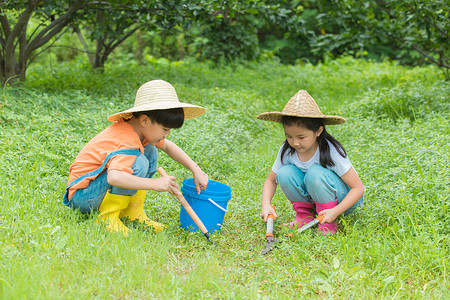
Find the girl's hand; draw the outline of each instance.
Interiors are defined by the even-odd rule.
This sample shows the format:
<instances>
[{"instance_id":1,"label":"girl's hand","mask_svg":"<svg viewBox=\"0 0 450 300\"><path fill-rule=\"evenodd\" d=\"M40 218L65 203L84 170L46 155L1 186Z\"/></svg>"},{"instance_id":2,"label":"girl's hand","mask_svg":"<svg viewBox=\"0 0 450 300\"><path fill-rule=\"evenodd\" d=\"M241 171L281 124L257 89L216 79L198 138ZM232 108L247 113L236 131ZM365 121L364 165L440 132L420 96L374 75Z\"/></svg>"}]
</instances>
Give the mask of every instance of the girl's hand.
<instances>
[{"instance_id":1,"label":"girl's hand","mask_svg":"<svg viewBox=\"0 0 450 300\"><path fill-rule=\"evenodd\" d=\"M278 218L277 217L277 215L275 211L272 207L271 205L263 205L262 209L261 210L261 218L263 218L264 222L267 222L267 219L270 214L274 215L274 219Z\"/></svg>"},{"instance_id":2,"label":"girl's hand","mask_svg":"<svg viewBox=\"0 0 450 300\"><path fill-rule=\"evenodd\" d=\"M333 209L328 209L322 210L319 214L319 215L323 215L324 217L320 224L329 223L330 223L334 222L339 215L340 214L336 212L335 208L331 208Z\"/></svg>"},{"instance_id":3,"label":"girl's hand","mask_svg":"<svg viewBox=\"0 0 450 300\"><path fill-rule=\"evenodd\" d=\"M176 177L172 176L162 176L162 177L155 179L155 185L154 190L159 192L163 192L166 191L173 195L174 195L178 192L179 188L179 187L176 181Z\"/></svg>"},{"instance_id":4,"label":"girl's hand","mask_svg":"<svg viewBox=\"0 0 450 300\"><path fill-rule=\"evenodd\" d=\"M193 171L194 181L197 193L200 194L201 192L201 190L206 190L209 180L209 176L204 172L200 169L194 173Z\"/></svg>"}]
</instances>

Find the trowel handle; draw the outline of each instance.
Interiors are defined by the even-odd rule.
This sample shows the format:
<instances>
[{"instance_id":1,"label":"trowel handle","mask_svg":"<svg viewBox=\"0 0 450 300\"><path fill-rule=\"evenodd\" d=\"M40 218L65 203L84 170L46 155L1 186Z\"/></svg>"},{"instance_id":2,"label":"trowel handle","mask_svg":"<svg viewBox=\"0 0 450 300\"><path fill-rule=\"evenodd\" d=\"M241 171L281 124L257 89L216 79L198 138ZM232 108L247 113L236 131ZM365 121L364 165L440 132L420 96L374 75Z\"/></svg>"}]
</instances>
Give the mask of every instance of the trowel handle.
<instances>
[{"instance_id":1,"label":"trowel handle","mask_svg":"<svg viewBox=\"0 0 450 300\"><path fill-rule=\"evenodd\" d=\"M273 214L269 214L267 220L267 224L266 235L265 235L266 237L273 236L273 230L274 218L275 218ZM273 205L271 205L274 210L275 210L275 206Z\"/></svg>"},{"instance_id":2,"label":"trowel handle","mask_svg":"<svg viewBox=\"0 0 450 300\"><path fill-rule=\"evenodd\" d=\"M187 201L179 190L175 191L175 195L181 204L189 215L205 236L209 239L209 236L207 228L204 225L200 219ZM161 176L168 176L168 175L162 167L158 167L157 170Z\"/></svg>"}]
</instances>

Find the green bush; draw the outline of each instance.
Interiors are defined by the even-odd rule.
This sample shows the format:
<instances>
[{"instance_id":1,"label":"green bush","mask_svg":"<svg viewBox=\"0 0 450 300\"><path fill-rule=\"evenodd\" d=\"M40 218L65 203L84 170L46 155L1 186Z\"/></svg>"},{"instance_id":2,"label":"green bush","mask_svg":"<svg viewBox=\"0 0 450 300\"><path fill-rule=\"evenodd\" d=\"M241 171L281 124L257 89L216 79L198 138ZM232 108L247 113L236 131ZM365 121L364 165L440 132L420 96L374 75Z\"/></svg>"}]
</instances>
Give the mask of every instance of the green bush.
<instances>
[{"instance_id":1,"label":"green bush","mask_svg":"<svg viewBox=\"0 0 450 300\"><path fill-rule=\"evenodd\" d=\"M362 115L367 116L373 115L380 119L385 118L395 120L406 118L415 121L418 119L426 119L433 122L436 116L444 111L450 111L450 103L448 97L450 93L450 85L445 82L441 82L431 85L425 84L418 82L407 82L392 88L385 88L367 93L362 101L358 105L362 112Z\"/></svg>"}]
</instances>

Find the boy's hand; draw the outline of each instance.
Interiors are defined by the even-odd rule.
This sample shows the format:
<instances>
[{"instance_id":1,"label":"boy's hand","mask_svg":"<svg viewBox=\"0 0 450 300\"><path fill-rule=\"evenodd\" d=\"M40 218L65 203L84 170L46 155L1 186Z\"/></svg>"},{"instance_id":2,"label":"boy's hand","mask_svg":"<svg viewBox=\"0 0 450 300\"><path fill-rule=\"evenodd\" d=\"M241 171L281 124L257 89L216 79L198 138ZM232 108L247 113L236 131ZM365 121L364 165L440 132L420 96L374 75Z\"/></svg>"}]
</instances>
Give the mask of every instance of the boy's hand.
<instances>
[{"instance_id":1,"label":"boy's hand","mask_svg":"<svg viewBox=\"0 0 450 300\"><path fill-rule=\"evenodd\" d=\"M197 193L200 194L201 192L201 190L206 190L209 180L209 176L204 172L201 169L197 170L199 171L193 172L194 180L194 185L195 183Z\"/></svg>"},{"instance_id":2,"label":"boy's hand","mask_svg":"<svg viewBox=\"0 0 450 300\"><path fill-rule=\"evenodd\" d=\"M277 217L277 215L275 211L271 205L263 205L262 209L261 210L261 216L264 220L264 222L267 222L268 215L272 214L273 216L274 214L274 219L278 218Z\"/></svg>"},{"instance_id":3,"label":"boy's hand","mask_svg":"<svg viewBox=\"0 0 450 300\"><path fill-rule=\"evenodd\" d=\"M176 181L176 177L172 176L162 176L162 177L155 179L155 186L154 190L160 192L168 191L170 194L174 195L178 193L179 187Z\"/></svg>"}]
</instances>

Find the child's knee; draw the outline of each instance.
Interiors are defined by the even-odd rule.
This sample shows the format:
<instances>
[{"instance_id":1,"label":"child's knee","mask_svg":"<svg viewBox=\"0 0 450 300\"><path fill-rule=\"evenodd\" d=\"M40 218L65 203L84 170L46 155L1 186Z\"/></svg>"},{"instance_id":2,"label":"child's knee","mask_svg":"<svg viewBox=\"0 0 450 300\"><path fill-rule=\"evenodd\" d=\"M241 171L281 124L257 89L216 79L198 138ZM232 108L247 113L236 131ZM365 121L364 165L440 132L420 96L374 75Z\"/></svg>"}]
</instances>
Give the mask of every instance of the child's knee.
<instances>
[{"instance_id":1,"label":"child's knee","mask_svg":"<svg viewBox=\"0 0 450 300\"><path fill-rule=\"evenodd\" d=\"M325 179L329 170L325 168L318 164L314 164L306 171L304 182L307 187L312 187L319 188L327 181L323 179Z\"/></svg>"},{"instance_id":2,"label":"child's knee","mask_svg":"<svg viewBox=\"0 0 450 300\"><path fill-rule=\"evenodd\" d=\"M144 155L141 155L137 156L134 163L132 167L133 171L133 175L140 177L145 177L147 174L149 167L149 161Z\"/></svg>"},{"instance_id":3,"label":"child's knee","mask_svg":"<svg viewBox=\"0 0 450 300\"><path fill-rule=\"evenodd\" d=\"M285 166L281 167L277 173L276 177L277 183L281 186L291 185L293 179L298 178L299 174L297 173L301 172L296 166L292 165L283 165Z\"/></svg>"}]
</instances>

